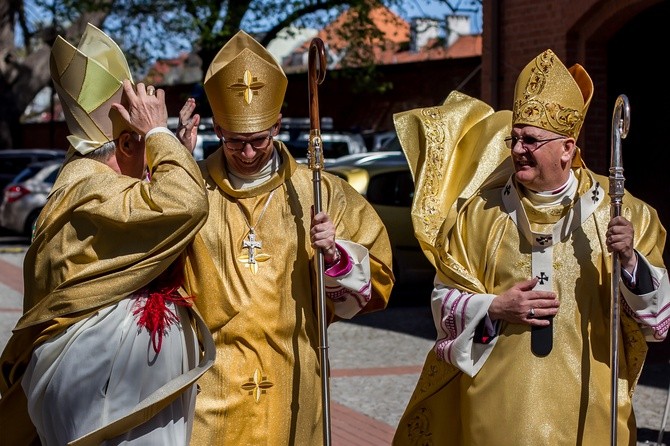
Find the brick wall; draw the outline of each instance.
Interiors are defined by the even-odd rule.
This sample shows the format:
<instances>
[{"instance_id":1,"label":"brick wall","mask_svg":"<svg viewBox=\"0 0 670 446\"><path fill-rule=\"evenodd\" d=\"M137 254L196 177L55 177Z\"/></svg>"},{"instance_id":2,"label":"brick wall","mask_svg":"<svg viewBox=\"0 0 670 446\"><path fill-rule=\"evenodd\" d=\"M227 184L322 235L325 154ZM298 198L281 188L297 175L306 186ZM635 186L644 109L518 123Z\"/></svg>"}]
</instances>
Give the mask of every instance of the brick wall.
<instances>
[{"instance_id":1,"label":"brick wall","mask_svg":"<svg viewBox=\"0 0 670 446\"><path fill-rule=\"evenodd\" d=\"M321 117L329 116L333 118L334 127L341 130L355 129L380 131L393 130L392 114L410 109L438 105L457 87L465 93L476 97L480 96L480 57L449 59L383 66L378 67L381 76L379 82L390 82L394 88L383 93L368 92L352 93L351 79L342 77L336 72L327 72L323 83L319 85L318 97ZM283 112L285 116L308 116L309 111L307 74L289 74L289 82Z\"/></svg>"},{"instance_id":2,"label":"brick wall","mask_svg":"<svg viewBox=\"0 0 670 446\"><path fill-rule=\"evenodd\" d=\"M320 117L333 117L333 128L340 130L369 130L380 131L393 130L392 114L419 107L438 105L456 88L469 95L479 97L481 57L447 59L378 67L381 82L391 83L394 87L383 93L368 92L352 93L352 78L343 78L339 72L327 72L325 80L319 87ZM67 147L67 128L64 122L23 125L22 147ZM288 74L289 83L282 112L285 117L309 117L309 111L307 73ZM188 97L196 97L197 112L204 116L212 116L202 87L196 84L165 86L167 107L170 116L177 116L182 105Z\"/></svg>"},{"instance_id":3,"label":"brick wall","mask_svg":"<svg viewBox=\"0 0 670 446\"><path fill-rule=\"evenodd\" d=\"M658 11L656 15L666 18L657 22L667 24L649 26L667 26L668 12L667 4L658 0L585 0L577 2L570 0L556 0L549 2L538 2L526 0L484 0L483 54L482 67L482 99L497 108L510 108L517 75L532 58L547 48L551 48L568 67L577 62L585 67L594 81L595 91L585 124L580 136L579 144L587 155L588 166L606 175L609 163L611 117L613 100L619 93L608 90L608 78L612 76L611 69L613 62L608 59L608 44L627 24L646 11ZM638 46L658 45L662 42L640 39ZM639 37L630 34L631 41Z\"/></svg>"}]
</instances>

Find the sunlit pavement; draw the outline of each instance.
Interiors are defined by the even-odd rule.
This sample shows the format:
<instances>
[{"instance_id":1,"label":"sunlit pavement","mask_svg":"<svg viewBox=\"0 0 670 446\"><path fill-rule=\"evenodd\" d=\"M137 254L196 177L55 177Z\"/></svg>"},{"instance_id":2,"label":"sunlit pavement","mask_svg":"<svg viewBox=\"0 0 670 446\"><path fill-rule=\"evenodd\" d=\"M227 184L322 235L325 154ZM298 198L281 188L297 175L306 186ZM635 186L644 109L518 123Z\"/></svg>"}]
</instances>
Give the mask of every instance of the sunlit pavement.
<instances>
[{"instance_id":1,"label":"sunlit pavement","mask_svg":"<svg viewBox=\"0 0 670 446\"><path fill-rule=\"evenodd\" d=\"M328 330L328 352L331 369L330 387L331 437L333 446L389 446L396 427L418 378L426 353L432 346L434 333L428 302L430 289L422 285L396 288L389 309L334 324ZM664 343L652 346L634 398L634 403L638 425L638 445L655 444L662 423L670 374L668 343ZM0 349L4 347L21 312L23 283L21 269L27 241L0 234ZM669 445L670 435L666 434L663 441ZM408 302L417 302L412 307Z\"/></svg>"}]
</instances>

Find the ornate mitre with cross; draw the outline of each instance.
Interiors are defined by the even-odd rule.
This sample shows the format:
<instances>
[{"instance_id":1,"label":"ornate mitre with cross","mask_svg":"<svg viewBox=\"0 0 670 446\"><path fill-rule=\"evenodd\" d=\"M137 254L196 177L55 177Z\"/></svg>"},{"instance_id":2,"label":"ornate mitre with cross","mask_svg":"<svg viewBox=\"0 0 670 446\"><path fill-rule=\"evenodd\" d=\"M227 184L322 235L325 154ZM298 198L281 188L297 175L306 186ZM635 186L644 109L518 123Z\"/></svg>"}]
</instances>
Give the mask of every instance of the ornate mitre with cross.
<instances>
[{"instance_id":1,"label":"ornate mitre with cross","mask_svg":"<svg viewBox=\"0 0 670 446\"><path fill-rule=\"evenodd\" d=\"M515 93L513 107L513 125L526 124L545 129L552 132L577 139L585 118L593 93L593 83L589 75L581 65L576 64L568 69L551 49L547 49L529 62L519 75L515 87Z\"/></svg>"},{"instance_id":2,"label":"ornate mitre with cross","mask_svg":"<svg viewBox=\"0 0 670 446\"><path fill-rule=\"evenodd\" d=\"M263 131L271 127L276 121L281 110L288 81L280 65L266 49L244 31L240 31L221 48L210 65L205 76L204 87L216 122L228 131L238 133L250 133Z\"/></svg>"}]
</instances>

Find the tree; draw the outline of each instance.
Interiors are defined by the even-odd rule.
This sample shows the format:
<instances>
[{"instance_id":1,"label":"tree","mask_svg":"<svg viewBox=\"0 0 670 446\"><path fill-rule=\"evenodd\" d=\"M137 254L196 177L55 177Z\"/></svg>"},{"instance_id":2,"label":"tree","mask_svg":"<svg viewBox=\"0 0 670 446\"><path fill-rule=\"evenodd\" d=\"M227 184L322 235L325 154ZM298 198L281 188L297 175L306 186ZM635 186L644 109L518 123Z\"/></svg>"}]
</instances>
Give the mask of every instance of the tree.
<instances>
[{"instance_id":1,"label":"tree","mask_svg":"<svg viewBox=\"0 0 670 446\"><path fill-rule=\"evenodd\" d=\"M37 93L50 84L49 59L51 46L58 34L71 42L77 42L89 22L107 31L123 49L134 72L141 73L147 62L168 50L191 49L197 52L206 68L222 46L239 28L255 33L263 45L267 45L283 29L291 25L321 28L345 9L352 8L358 11L356 23L346 28L347 39L356 50L355 60L371 60L370 42L380 33L367 17L367 11L382 4L402 10L405 0L197 0L193 1L169 0L0 0L0 149L11 147L19 139L20 117ZM474 7L481 7L481 0L455 1L433 0L446 4L455 12Z\"/></svg>"}]
</instances>

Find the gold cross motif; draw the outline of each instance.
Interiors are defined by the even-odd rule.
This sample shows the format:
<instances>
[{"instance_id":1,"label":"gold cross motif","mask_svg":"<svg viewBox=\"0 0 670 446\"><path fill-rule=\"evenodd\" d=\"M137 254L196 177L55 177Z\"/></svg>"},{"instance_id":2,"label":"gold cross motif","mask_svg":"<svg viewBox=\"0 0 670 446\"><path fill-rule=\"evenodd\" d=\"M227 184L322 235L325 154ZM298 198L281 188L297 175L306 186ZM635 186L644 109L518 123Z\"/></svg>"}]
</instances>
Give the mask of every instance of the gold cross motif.
<instances>
[{"instance_id":1,"label":"gold cross motif","mask_svg":"<svg viewBox=\"0 0 670 446\"><path fill-rule=\"evenodd\" d=\"M266 376L261 377L260 372L257 368L254 372L253 376L249 378L247 382L242 385L243 389L248 391L248 395L253 395L256 402L259 402L261 395L266 393L266 389L268 389L274 385L272 382L268 381Z\"/></svg>"},{"instance_id":2,"label":"gold cross motif","mask_svg":"<svg viewBox=\"0 0 670 446\"><path fill-rule=\"evenodd\" d=\"M249 70L245 70L242 78L238 79L237 83L231 85L229 88L240 92L240 94L244 96L244 99L247 104L251 104L254 95L258 95L258 90L262 89L265 85L265 83L258 81L258 78L253 76Z\"/></svg>"},{"instance_id":3,"label":"gold cross motif","mask_svg":"<svg viewBox=\"0 0 670 446\"><path fill-rule=\"evenodd\" d=\"M270 259L270 255L261 253L256 253L256 249L261 249L263 243L259 240L256 240L254 229L251 229L248 234L247 239L243 240L243 249L247 249L248 252L238 257L239 261L245 264L246 267L250 269L253 274L256 274L258 270L258 262L263 262Z\"/></svg>"}]
</instances>

